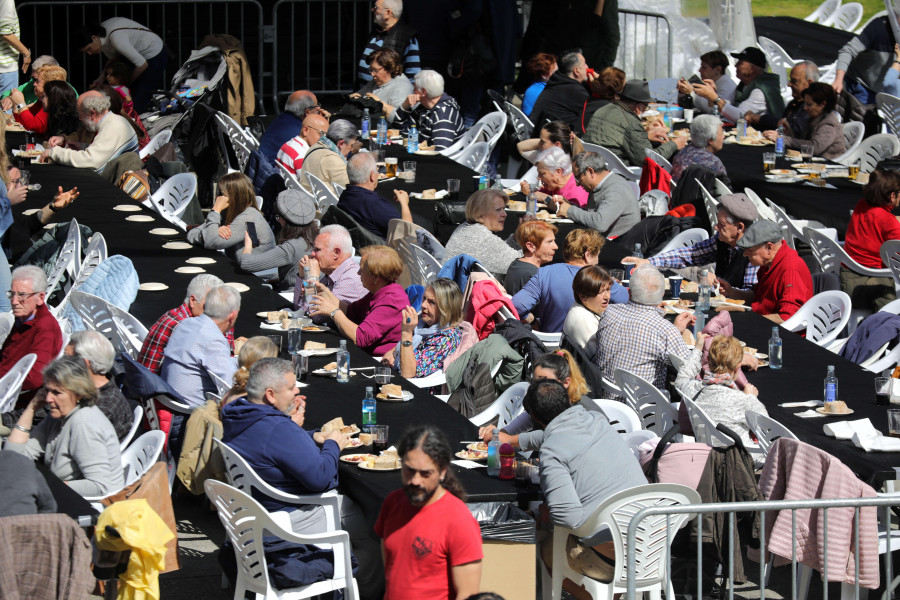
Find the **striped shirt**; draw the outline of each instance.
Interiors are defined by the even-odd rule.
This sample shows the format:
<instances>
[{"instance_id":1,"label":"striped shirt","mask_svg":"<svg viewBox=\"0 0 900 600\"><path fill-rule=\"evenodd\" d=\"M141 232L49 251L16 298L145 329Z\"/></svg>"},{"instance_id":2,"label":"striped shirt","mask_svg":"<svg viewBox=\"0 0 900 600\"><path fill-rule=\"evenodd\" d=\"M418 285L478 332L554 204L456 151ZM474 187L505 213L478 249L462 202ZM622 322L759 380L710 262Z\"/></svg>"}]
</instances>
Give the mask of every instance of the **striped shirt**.
<instances>
[{"instance_id":1,"label":"striped shirt","mask_svg":"<svg viewBox=\"0 0 900 600\"><path fill-rule=\"evenodd\" d=\"M443 94L434 107L428 110L420 103L409 109L405 109L401 106L396 111L397 116L396 124L405 134L411 125L417 126L420 143L427 141L434 145L436 150L442 150L452 145L465 131L465 127L459 106L456 100L447 94Z\"/></svg>"},{"instance_id":2,"label":"striped shirt","mask_svg":"<svg viewBox=\"0 0 900 600\"><path fill-rule=\"evenodd\" d=\"M673 249L650 258L649 262L656 267L675 269L712 264L716 262L717 252L718 232L715 235L692 246ZM752 289L757 283L759 267L753 265L748 262L745 268L742 289ZM740 248L731 248L732 257L743 252Z\"/></svg>"},{"instance_id":3,"label":"striped shirt","mask_svg":"<svg viewBox=\"0 0 900 600\"><path fill-rule=\"evenodd\" d=\"M0 0L0 36L13 35L20 38L20 25L15 6L14 0ZM4 39L0 38L0 72L6 73L16 71L20 53L9 42Z\"/></svg>"},{"instance_id":4,"label":"striped shirt","mask_svg":"<svg viewBox=\"0 0 900 600\"><path fill-rule=\"evenodd\" d=\"M303 161L309 149L309 145L303 138L298 135L284 143L277 153L276 161L286 168L290 173L295 174L301 170Z\"/></svg>"},{"instance_id":5,"label":"striped shirt","mask_svg":"<svg viewBox=\"0 0 900 600\"><path fill-rule=\"evenodd\" d=\"M357 76L361 85L373 80L369 70L368 57L377 50L383 48L393 49L400 54L403 62L405 75L411 79L421 70L419 51L419 45L415 30L406 25L399 22L387 30L376 31L369 41L364 49L359 62ZM408 37L408 41L404 42Z\"/></svg>"},{"instance_id":6,"label":"striped shirt","mask_svg":"<svg viewBox=\"0 0 900 600\"><path fill-rule=\"evenodd\" d=\"M369 293L367 289L363 286L359 274L359 264L349 257L330 274L323 274L318 281L334 293L339 300L352 303ZM308 310L303 289L303 278L298 276L296 280L294 291L294 305L299 310L304 311ZM314 322L321 324L331 321L327 315L317 315L311 317Z\"/></svg>"}]
</instances>

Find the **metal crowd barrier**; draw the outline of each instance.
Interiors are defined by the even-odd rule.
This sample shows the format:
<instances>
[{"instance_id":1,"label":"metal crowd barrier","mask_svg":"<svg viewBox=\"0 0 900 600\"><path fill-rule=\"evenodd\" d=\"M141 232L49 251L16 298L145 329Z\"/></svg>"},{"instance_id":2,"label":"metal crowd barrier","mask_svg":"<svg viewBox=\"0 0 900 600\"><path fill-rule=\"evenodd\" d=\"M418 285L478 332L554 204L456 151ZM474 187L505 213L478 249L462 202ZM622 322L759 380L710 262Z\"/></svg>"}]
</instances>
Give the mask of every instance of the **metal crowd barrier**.
<instances>
[{"instance_id":1,"label":"metal crowd barrier","mask_svg":"<svg viewBox=\"0 0 900 600\"><path fill-rule=\"evenodd\" d=\"M628 78L648 79L673 77L672 70L672 60L674 49L672 29L668 19L664 14L619 9L620 40L615 65L625 71Z\"/></svg>"},{"instance_id":2,"label":"metal crowd barrier","mask_svg":"<svg viewBox=\"0 0 900 600\"><path fill-rule=\"evenodd\" d=\"M722 576L728 578L728 600L733 600L735 592L733 581L734 566L732 554L736 513L760 512L760 532L759 599L766 598L766 563L763 551L766 547L766 511L791 510L793 538L796 543L796 509L825 509L823 520L823 559L825 571L834 569L836 565L828 565L828 508L854 507L853 532L855 541L854 556L859 557L859 529L860 507L877 507L879 514L879 536L887 523L886 551L878 557L885 564L881 583L887 590L882 598L891 598L893 589L900 585L900 577L894 582L891 554L892 548L892 533L900 533L897 529L890 526L890 507L900 506L900 496L880 496L875 498L845 499L816 499L810 500L715 503L669 507L647 507L636 513L629 522L626 546L626 567L628 576L626 600L634 600L636 593L636 557L635 544L639 526L645 518L655 515L665 515L669 530L669 517L682 514L694 514L701 539L703 514L718 513L727 513L729 542L727 565L722 565ZM796 544L792 549L791 572L791 598L797 600L798 593ZM703 598L702 581L702 543L697 542L697 598ZM866 598L867 589L861 597L859 582L859 560L855 564L855 581L853 598ZM828 600L828 585L823 582L822 599ZM669 555L668 574L672 573L671 551ZM742 597L749 597L748 590L743 589L739 592ZM900 549L900 540L893 541L893 547ZM669 531L668 542L671 547L673 532ZM770 519L776 516L770 512Z\"/></svg>"}]
</instances>

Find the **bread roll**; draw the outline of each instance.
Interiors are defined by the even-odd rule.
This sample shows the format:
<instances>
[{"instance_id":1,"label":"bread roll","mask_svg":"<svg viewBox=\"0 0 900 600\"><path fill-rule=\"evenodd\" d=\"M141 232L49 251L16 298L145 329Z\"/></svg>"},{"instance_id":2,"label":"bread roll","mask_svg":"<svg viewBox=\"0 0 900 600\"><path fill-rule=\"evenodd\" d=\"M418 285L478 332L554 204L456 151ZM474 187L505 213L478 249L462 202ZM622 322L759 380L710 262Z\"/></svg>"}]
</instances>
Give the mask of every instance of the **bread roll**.
<instances>
[{"instance_id":1,"label":"bread roll","mask_svg":"<svg viewBox=\"0 0 900 600\"><path fill-rule=\"evenodd\" d=\"M384 395L398 397L402 395L402 389L400 385L392 384L386 384L381 386L380 390Z\"/></svg>"},{"instance_id":2,"label":"bread roll","mask_svg":"<svg viewBox=\"0 0 900 600\"><path fill-rule=\"evenodd\" d=\"M315 350L324 349L328 346L325 343L312 341L307 341L304 345L304 350Z\"/></svg>"},{"instance_id":3,"label":"bread roll","mask_svg":"<svg viewBox=\"0 0 900 600\"><path fill-rule=\"evenodd\" d=\"M436 195L436 189L427 189L422 192L422 198L425 199L435 199Z\"/></svg>"},{"instance_id":4,"label":"bread roll","mask_svg":"<svg viewBox=\"0 0 900 600\"><path fill-rule=\"evenodd\" d=\"M341 417L337 417L329 421L323 425L321 429L322 433L328 433L335 430L339 431L345 426Z\"/></svg>"}]
</instances>

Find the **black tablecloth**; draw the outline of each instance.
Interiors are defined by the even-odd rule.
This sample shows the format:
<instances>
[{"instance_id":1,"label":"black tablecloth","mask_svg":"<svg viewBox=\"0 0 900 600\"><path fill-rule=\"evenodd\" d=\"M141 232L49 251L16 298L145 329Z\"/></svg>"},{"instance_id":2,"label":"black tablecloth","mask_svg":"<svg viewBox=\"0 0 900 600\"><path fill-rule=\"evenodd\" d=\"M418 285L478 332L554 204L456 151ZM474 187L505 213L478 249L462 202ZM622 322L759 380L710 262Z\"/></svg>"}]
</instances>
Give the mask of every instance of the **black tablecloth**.
<instances>
[{"instance_id":1,"label":"black tablecloth","mask_svg":"<svg viewBox=\"0 0 900 600\"><path fill-rule=\"evenodd\" d=\"M844 31L836 28L808 22L798 18L797 17L754 17L754 23L757 35L771 39L779 44L788 54L792 58L798 60L812 60L820 69L834 62L841 47L848 41L854 37L853 33Z\"/></svg>"}]
</instances>

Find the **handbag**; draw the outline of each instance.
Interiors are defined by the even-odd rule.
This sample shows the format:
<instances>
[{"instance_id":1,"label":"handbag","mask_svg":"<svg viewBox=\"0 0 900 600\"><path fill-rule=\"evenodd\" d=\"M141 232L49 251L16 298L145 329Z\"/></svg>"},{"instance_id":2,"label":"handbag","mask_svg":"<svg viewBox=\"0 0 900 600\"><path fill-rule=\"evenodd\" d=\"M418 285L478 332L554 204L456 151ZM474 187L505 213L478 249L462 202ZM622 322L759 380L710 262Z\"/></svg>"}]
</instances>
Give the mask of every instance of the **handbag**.
<instances>
[{"instance_id":1,"label":"handbag","mask_svg":"<svg viewBox=\"0 0 900 600\"><path fill-rule=\"evenodd\" d=\"M151 195L151 189L149 181L149 175L147 169L143 169L135 171L126 171L119 180L118 185L123 191L137 201L143 201Z\"/></svg>"}]
</instances>

